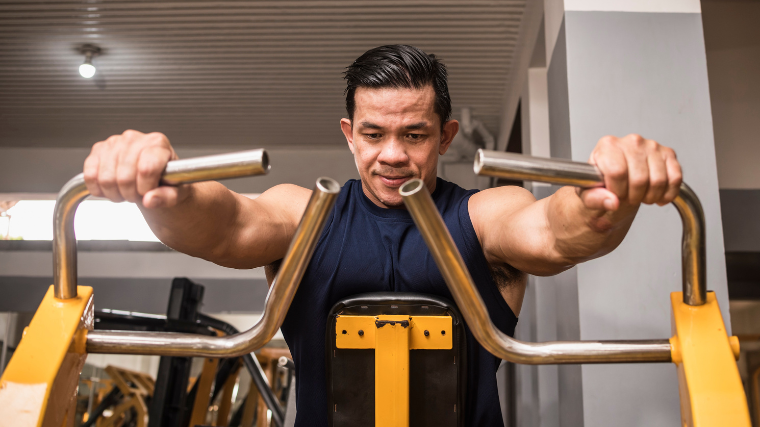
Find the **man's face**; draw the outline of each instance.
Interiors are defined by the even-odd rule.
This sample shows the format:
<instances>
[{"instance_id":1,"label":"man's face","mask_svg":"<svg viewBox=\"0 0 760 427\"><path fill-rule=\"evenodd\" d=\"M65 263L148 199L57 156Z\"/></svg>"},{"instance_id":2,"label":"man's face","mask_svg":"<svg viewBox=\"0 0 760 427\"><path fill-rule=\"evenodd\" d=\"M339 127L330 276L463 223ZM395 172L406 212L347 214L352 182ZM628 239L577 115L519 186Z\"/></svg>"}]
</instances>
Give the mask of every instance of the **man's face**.
<instances>
[{"instance_id":1,"label":"man's face","mask_svg":"<svg viewBox=\"0 0 760 427\"><path fill-rule=\"evenodd\" d=\"M385 88L378 89L358 88L355 92L355 107L353 123L345 118L341 120L341 127L353 154L363 185L364 194L377 205L383 207L403 207L403 202L397 190L405 182L414 178L422 179L431 193L435 187L438 156L445 153L458 129L458 122L452 120L446 123L442 132L439 117L434 111L435 93L431 85L421 89Z\"/></svg>"}]
</instances>

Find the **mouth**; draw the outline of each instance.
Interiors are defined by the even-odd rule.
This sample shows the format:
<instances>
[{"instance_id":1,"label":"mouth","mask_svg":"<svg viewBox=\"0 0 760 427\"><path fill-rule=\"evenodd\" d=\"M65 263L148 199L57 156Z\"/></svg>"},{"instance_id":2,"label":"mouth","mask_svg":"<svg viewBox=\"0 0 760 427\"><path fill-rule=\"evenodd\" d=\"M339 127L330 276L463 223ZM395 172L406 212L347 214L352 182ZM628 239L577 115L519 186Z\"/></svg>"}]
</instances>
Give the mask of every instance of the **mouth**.
<instances>
[{"instance_id":1,"label":"mouth","mask_svg":"<svg viewBox=\"0 0 760 427\"><path fill-rule=\"evenodd\" d=\"M393 188L397 188L399 187L409 180L413 178L412 176L390 176L378 175L383 184L388 187Z\"/></svg>"}]
</instances>

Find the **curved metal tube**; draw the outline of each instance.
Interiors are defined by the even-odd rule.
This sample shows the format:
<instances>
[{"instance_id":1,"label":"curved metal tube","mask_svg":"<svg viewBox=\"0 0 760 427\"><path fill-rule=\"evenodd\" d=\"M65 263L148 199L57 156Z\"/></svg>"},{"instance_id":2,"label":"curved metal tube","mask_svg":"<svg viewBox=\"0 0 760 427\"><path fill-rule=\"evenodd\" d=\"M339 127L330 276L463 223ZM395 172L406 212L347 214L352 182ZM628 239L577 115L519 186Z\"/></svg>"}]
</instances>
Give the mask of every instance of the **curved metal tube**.
<instances>
[{"instance_id":1,"label":"curved metal tube","mask_svg":"<svg viewBox=\"0 0 760 427\"><path fill-rule=\"evenodd\" d=\"M258 322L248 331L224 337L212 337L189 334L149 332L92 331L87 334L87 353L106 353L196 357L238 357L252 352L266 344L281 326L297 290L340 189L340 185L332 179L323 177L318 179L314 190L298 227L267 296L264 312Z\"/></svg>"},{"instance_id":2,"label":"curved metal tube","mask_svg":"<svg viewBox=\"0 0 760 427\"><path fill-rule=\"evenodd\" d=\"M76 238L74 228L74 220L77 207L89 194L85 184L83 174L79 174L67 182L58 194L54 213L53 240L54 296L59 299L69 299L77 296L77 261ZM172 161L167 164L161 183L167 185L175 185L210 180L216 180L265 174L270 170L268 155L264 149L256 149L247 151Z\"/></svg>"},{"instance_id":3,"label":"curved metal tube","mask_svg":"<svg viewBox=\"0 0 760 427\"><path fill-rule=\"evenodd\" d=\"M495 327L492 322L485 304L475 286L469 272L424 183L419 178L403 184L399 190L404 202L433 256L470 330L481 345L495 356L515 363L526 364L628 363L671 362L670 340L595 341L529 343L513 339Z\"/></svg>"},{"instance_id":4,"label":"curved metal tube","mask_svg":"<svg viewBox=\"0 0 760 427\"><path fill-rule=\"evenodd\" d=\"M540 158L510 153L482 150L477 152L474 164L475 174L519 180L526 180L590 188L604 185L603 176L595 166L589 164L556 159ZM684 303L694 306L703 305L706 301L706 271L705 222L703 209L698 197L688 185L682 183L679 194L673 202L681 217L683 226L682 247L682 282Z\"/></svg>"}]
</instances>

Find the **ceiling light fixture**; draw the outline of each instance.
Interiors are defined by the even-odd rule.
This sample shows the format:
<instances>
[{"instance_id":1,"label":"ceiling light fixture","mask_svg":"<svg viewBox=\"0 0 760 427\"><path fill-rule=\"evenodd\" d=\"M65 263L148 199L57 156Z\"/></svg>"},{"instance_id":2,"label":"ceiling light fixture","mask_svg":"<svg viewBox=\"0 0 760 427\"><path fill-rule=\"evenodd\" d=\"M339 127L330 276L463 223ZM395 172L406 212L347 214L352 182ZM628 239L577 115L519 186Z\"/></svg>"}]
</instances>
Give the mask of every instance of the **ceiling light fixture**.
<instances>
[{"instance_id":1,"label":"ceiling light fixture","mask_svg":"<svg viewBox=\"0 0 760 427\"><path fill-rule=\"evenodd\" d=\"M89 44L85 44L78 48L80 53L85 55L85 60L83 64L79 66L79 72L82 77L87 79L91 78L95 75L96 71L96 67L92 63L92 58L100 54L102 50L97 46Z\"/></svg>"}]
</instances>

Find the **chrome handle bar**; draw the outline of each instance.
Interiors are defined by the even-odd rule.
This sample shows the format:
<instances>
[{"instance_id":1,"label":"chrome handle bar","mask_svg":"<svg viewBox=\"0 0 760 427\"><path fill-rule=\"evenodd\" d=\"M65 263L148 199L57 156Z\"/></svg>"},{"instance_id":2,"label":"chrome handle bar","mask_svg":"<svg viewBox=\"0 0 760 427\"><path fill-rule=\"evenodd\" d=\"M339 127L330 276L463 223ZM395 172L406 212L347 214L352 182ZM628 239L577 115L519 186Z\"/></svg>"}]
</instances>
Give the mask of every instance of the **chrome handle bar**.
<instances>
[{"instance_id":1,"label":"chrome handle bar","mask_svg":"<svg viewBox=\"0 0 760 427\"><path fill-rule=\"evenodd\" d=\"M474 164L475 174L519 180L526 180L588 188L604 186L603 176L595 166L589 164L556 159L540 158L510 153L482 150L477 152ZM703 305L706 301L706 267L705 222L702 206L695 192L683 182L679 193L673 203L680 215L683 224L682 247L682 282L684 303L693 306Z\"/></svg>"},{"instance_id":2,"label":"chrome handle bar","mask_svg":"<svg viewBox=\"0 0 760 427\"><path fill-rule=\"evenodd\" d=\"M59 299L69 299L77 296L77 252L74 219L78 206L90 194L86 187L83 174L79 174L67 182L58 194L54 212L53 241L54 296ZM264 148L247 151L172 161L168 163L160 181L166 185L175 185L210 180L215 180L266 174L270 169L268 156Z\"/></svg>"},{"instance_id":3,"label":"chrome handle bar","mask_svg":"<svg viewBox=\"0 0 760 427\"><path fill-rule=\"evenodd\" d=\"M340 190L340 185L332 179L323 177L318 179L314 190L302 218L270 289L266 299L264 312L256 324L247 331L224 337L212 337L178 333L110 331L89 331L86 340L86 348L88 353L107 353L219 358L224 357L238 357L256 350L266 344L280 327L286 315Z\"/></svg>"},{"instance_id":4,"label":"chrome handle bar","mask_svg":"<svg viewBox=\"0 0 760 427\"><path fill-rule=\"evenodd\" d=\"M425 241L473 335L492 354L515 363L532 364L619 363L671 362L671 348L669 340L587 341L530 343L513 339L495 327L491 321L487 309L423 181L413 180L401 186L400 193ZM474 169L477 174L521 180L529 180L584 187L603 186L603 177L594 166L582 163L532 157L507 153L479 150L475 160ZM705 274L705 236L704 215L698 197L686 184L682 184L680 192L674 203L683 221L683 277L684 303L695 306L704 304L706 299Z\"/></svg>"},{"instance_id":5,"label":"chrome handle bar","mask_svg":"<svg viewBox=\"0 0 760 427\"><path fill-rule=\"evenodd\" d=\"M671 362L671 348L668 339L661 340L550 342L535 343L519 341L507 335L493 325L487 309L460 254L423 181L416 179L403 184L399 191L406 206L432 254L435 261L457 305L473 335L484 348L496 356L515 363L526 364L628 363Z\"/></svg>"}]
</instances>

